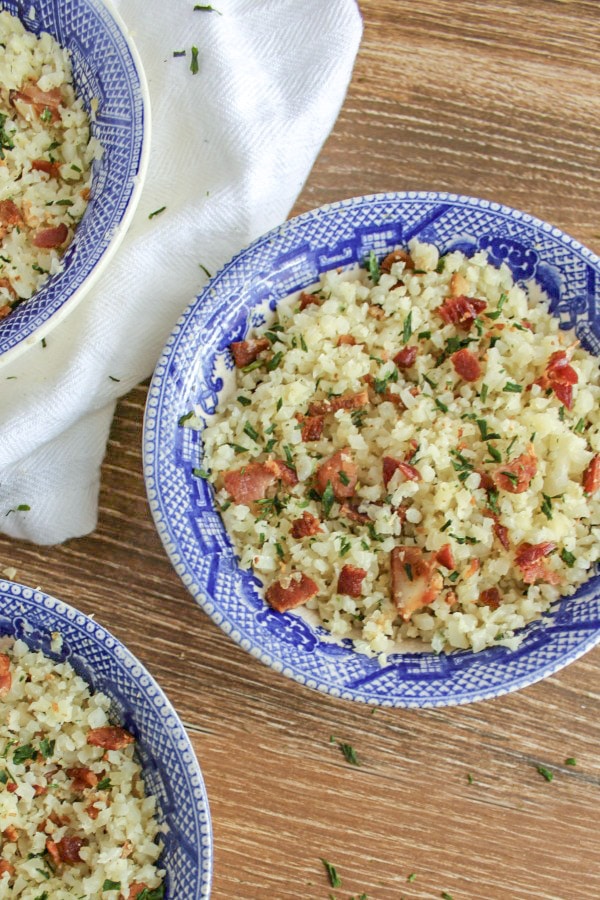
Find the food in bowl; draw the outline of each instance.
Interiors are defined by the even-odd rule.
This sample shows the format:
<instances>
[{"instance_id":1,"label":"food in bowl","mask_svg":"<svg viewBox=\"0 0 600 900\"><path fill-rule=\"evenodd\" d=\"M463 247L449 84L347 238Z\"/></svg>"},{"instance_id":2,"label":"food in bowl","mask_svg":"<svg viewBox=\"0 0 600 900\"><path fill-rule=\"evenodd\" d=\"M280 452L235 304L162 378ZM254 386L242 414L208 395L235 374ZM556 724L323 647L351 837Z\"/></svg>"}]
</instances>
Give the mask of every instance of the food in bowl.
<instances>
[{"instance_id":1,"label":"food in bowl","mask_svg":"<svg viewBox=\"0 0 600 900\"><path fill-rule=\"evenodd\" d=\"M90 133L90 122L82 101L75 93L69 55L49 33L42 33L38 36L26 31L19 19L5 11L0 13L0 206L0 319L4 318L36 292L50 276L61 271L61 259L87 206L91 188L92 161L101 156L101 145Z\"/></svg>"},{"instance_id":2,"label":"food in bowl","mask_svg":"<svg viewBox=\"0 0 600 900\"><path fill-rule=\"evenodd\" d=\"M101 692L93 693L68 662L56 663L40 652L30 650L24 641L5 636L0 639L0 700L3 712L0 722L0 831L3 839L0 857L0 897L61 898L73 897L157 900L164 896L159 837L161 829L155 818L155 799L145 795L142 769L136 757L134 736L110 719L110 699Z\"/></svg>"},{"instance_id":3,"label":"food in bowl","mask_svg":"<svg viewBox=\"0 0 600 900\"><path fill-rule=\"evenodd\" d=\"M241 563L266 582L265 599L275 610L307 609L337 638L351 638L357 652L384 656L413 638L438 652L459 648L477 650L498 644L515 647L522 638L518 631L589 578L600 555L600 458L598 362L549 314L546 303L515 284L507 266L493 267L482 250L468 258L457 250L440 257L434 245L414 241L379 262L372 253L367 267L327 272L317 286L279 304L275 320L231 347L236 367L235 389L203 431L204 454L199 474L213 482L222 517Z\"/></svg>"}]
</instances>

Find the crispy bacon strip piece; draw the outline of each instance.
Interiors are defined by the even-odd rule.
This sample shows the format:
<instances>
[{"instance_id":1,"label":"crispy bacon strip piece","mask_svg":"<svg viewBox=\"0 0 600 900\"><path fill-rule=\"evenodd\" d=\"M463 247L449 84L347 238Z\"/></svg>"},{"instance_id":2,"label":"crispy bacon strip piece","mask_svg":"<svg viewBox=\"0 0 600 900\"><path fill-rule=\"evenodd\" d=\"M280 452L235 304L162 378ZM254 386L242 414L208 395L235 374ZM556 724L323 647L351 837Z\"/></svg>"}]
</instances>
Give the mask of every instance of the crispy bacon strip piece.
<instances>
[{"instance_id":1,"label":"crispy bacon strip piece","mask_svg":"<svg viewBox=\"0 0 600 900\"><path fill-rule=\"evenodd\" d=\"M556 549L556 543L549 541L536 544L522 543L518 546L515 558L515 564L521 569L523 580L526 584L532 584L539 580L552 584L557 584L560 580L560 575L550 570L544 558Z\"/></svg>"},{"instance_id":2,"label":"crispy bacon strip piece","mask_svg":"<svg viewBox=\"0 0 600 900\"><path fill-rule=\"evenodd\" d=\"M17 206L13 200L0 200L0 229L7 230L15 226L23 224L22 216L18 206Z\"/></svg>"},{"instance_id":3,"label":"crispy bacon strip piece","mask_svg":"<svg viewBox=\"0 0 600 900\"><path fill-rule=\"evenodd\" d=\"M322 415L342 409L355 409L360 408L368 404L369 400L369 395L367 390L354 393L350 393L320 401L315 401L311 402L308 408L308 413L309 417Z\"/></svg>"},{"instance_id":4,"label":"crispy bacon strip piece","mask_svg":"<svg viewBox=\"0 0 600 900\"><path fill-rule=\"evenodd\" d=\"M104 726L90 730L87 737L87 743L91 745L101 747L108 750L119 750L124 748L135 741L134 736L120 726Z\"/></svg>"},{"instance_id":5,"label":"crispy bacon strip piece","mask_svg":"<svg viewBox=\"0 0 600 900\"><path fill-rule=\"evenodd\" d=\"M394 263L403 262L406 269L414 269L414 262L408 251L401 248L396 248L383 259L380 265L380 269L381 271L389 274Z\"/></svg>"},{"instance_id":6,"label":"crispy bacon strip piece","mask_svg":"<svg viewBox=\"0 0 600 900\"><path fill-rule=\"evenodd\" d=\"M394 474L398 469L401 473L404 481L422 481L421 475L418 469L410 463L387 456L384 456L382 461L383 477L384 485L387 487Z\"/></svg>"},{"instance_id":7,"label":"crispy bacon strip piece","mask_svg":"<svg viewBox=\"0 0 600 900\"><path fill-rule=\"evenodd\" d=\"M358 479L358 467L354 462L348 449L343 449L335 452L318 467L316 474L316 488L321 495L325 492L328 482L331 482L334 495L337 500L341 501L353 496Z\"/></svg>"},{"instance_id":8,"label":"crispy bacon strip piece","mask_svg":"<svg viewBox=\"0 0 600 900\"><path fill-rule=\"evenodd\" d=\"M53 123L60 121L61 117L58 108L63 100L60 88L54 88L49 91L42 91L36 83L31 82L23 86L22 90L11 92L10 99L14 106L16 101L21 101L32 106L36 113L41 117L48 109L49 116L49 120Z\"/></svg>"},{"instance_id":9,"label":"crispy bacon strip piece","mask_svg":"<svg viewBox=\"0 0 600 900\"><path fill-rule=\"evenodd\" d=\"M75 767L66 769L67 776L72 779L71 787L74 792L81 792L91 787L95 787L98 783L99 779L96 773L86 767Z\"/></svg>"},{"instance_id":10,"label":"crispy bacon strip piece","mask_svg":"<svg viewBox=\"0 0 600 900\"><path fill-rule=\"evenodd\" d=\"M303 442L319 440L322 436L324 424L324 415L305 416L299 413L295 416L301 426L301 437Z\"/></svg>"},{"instance_id":11,"label":"crispy bacon strip piece","mask_svg":"<svg viewBox=\"0 0 600 900\"><path fill-rule=\"evenodd\" d=\"M469 329L478 315L486 309L487 303L479 299L462 295L454 297L447 297L441 305L435 310L447 324L453 324L465 330Z\"/></svg>"},{"instance_id":12,"label":"crispy bacon strip piece","mask_svg":"<svg viewBox=\"0 0 600 900\"><path fill-rule=\"evenodd\" d=\"M60 223L58 226L50 227L37 232L32 238L32 242L36 247L46 249L53 249L62 245L68 237L68 229L65 223Z\"/></svg>"},{"instance_id":13,"label":"crispy bacon strip piece","mask_svg":"<svg viewBox=\"0 0 600 900\"><path fill-rule=\"evenodd\" d=\"M596 454L590 462L583 475L583 479L582 483L584 492L588 494L592 494L596 492L600 486L600 454Z\"/></svg>"},{"instance_id":14,"label":"crispy bacon strip piece","mask_svg":"<svg viewBox=\"0 0 600 900\"><path fill-rule=\"evenodd\" d=\"M362 513L352 506L348 504L342 504L340 508L340 516L347 518L360 524L367 524L372 521L370 517L367 513Z\"/></svg>"},{"instance_id":15,"label":"crispy bacon strip piece","mask_svg":"<svg viewBox=\"0 0 600 900\"><path fill-rule=\"evenodd\" d=\"M285 580L271 584L265 594L266 599L270 606L280 612L285 612L305 603L318 593L319 589L317 584L308 576L303 573L295 572Z\"/></svg>"},{"instance_id":16,"label":"crispy bacon strip piece","mask_svg":"<svg viewBox=\"0 0 600 900\"><path fill-rule=\"evenodd\" d=\"M464 381L471 382L477 381L481 375L481 365L476 355L466 348L463 348L451 355L451 360L454 368L457 373Z\"/></svg>"},{"instance_id":17,"label":"crispy bacon strip piece","mask_svg":"<svg viewBox=\"0 0 600 900\"><path fill-rule=\"evenodd\" d=\"M537 459L533 445L530 444L526 452L495 471L492 476L494 483L497 487L510 493L521 493L528 489L530 483L537 471Z\"/></svg>"},{"instance_id":18,"label":"crispy bacon strip piece","mask_svg":"<svg viewBox=\"0 0 600 900\"><path fill-rule=\"evenodd\" d=\"M300 539L304 537L314 536L322 531L320 520L306 509L300 518L293 521L291 528L291 534L293 538Z\"/></svg>"},{"instance_id":19,"label":"crispy bacon strip piece","mask_svg":"<svg viewBox=\"0 0 600 900\"><path fill-rule=\"evenodd\" d=\"M362 592L362 583L367 573L364 569L346 563L342 568L338 577L337 592L356 598L360 597Z\"/></svg>"},{"instance_id":20,"label":"crispy bacon strip piece","mask_svg":"<svg viewBox=\"0 0 600 900\"><path fill-rule=\"evenodd\" d=\"M414 346L406 346L393 357L393 361L399 369L410 369L415 363L418 353L418 347Z\"/></svg>"},{"instance_id":21,"label":"crispy bacon strip piece","mask_svg":"<svg viewBox=\"0 0 600 900\"><path fill-rule=\"evenodd\" d=\"M44 159L34 159L31 163L31 169L35 171L41 171L47 174L52 178L59 178L60 174L60 164Z\"/></svg>"},{"instance_id":22,"label":"crispy bacon strip piece","mask_svg":"<svg viewBox=\"0 0 600 900\"><path fill-rule=\"evenodd\" d=\"M261 352L270 347L270 342L267 337L233 342L229 346L234 359L235 364L237 368L243 368L256 360Z\"/></svg>"},{"instance_id":23,"label":"crispy bacon strip piece","mask_svg":"<svg viewBox=\"0 0 600 900\"><path fill-rule=\"evenodd\" d=\"M436 567L437 560L434 555L425 553L419 548L414 547L398 546L391 551L390 563L391 569L391 598L403 619L407 622L415 611L433 602L440 593L443 587L443 579Z\"/></svg>"},{"instance_id":24,"label":"crispy bacon strip piece","mask_svg":"<svg viewBox=\"0 0 600 900\"><path fill-rule=\"evenodd\" d=\"M495 610L500 606L501 601L501 597L498 589L496 587L487 589L480 593L478 600L480 604L488 606L490 609Z\"/></svg>"},{"instance_id":25,"label":"crispy bacon strip piece","mask_svg":"<svg viewBox=\"0 0 600 900\"><path fill-rule=\"evenodd\" d=\"M451 545L450 543L445 543L436 553L436 561L446 568L451 569L455 569L455 562Z\"/></svg>"},{"instance_id":26,"label":"crispy bacon strip piece","mask_svg":"<svg viewBox=\"0 0 600 900\"><path fill-rule=\"evenodd\" d=\"M277 481L277 474L263 463L249 463L239 469L224 471L223 478L224 486L236 504L243 504L247 505L255 501L264 499L267 489Z\"/></svg>"}]
</instances>

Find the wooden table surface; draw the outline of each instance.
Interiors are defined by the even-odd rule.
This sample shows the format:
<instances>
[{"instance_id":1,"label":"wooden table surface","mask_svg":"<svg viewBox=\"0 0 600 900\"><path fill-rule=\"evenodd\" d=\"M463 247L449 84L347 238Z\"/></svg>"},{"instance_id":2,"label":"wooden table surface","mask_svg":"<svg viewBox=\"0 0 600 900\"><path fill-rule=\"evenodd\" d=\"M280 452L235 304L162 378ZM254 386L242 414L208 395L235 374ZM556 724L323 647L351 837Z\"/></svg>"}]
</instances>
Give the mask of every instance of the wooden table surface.
<instances>
[{"instance_id":1,"label":"wooden table surface","mask_svg":"<svg viewBox=\"0 0 600 900\"><path fill-rule=\"evenodd\" d=\"M0 538L0 567L15 566L17 580L39 587L95 616L129 646L161 683L186 725L201 764L210 800L214 835L213 899L272 900L366 897L375 900L451 897L455 900L586 899L600 898L600 691L600 647L555 676L516 694L468 706L427 711L376 710L326 697L275 674L241 650L196 606L170 565L154 529L145 497L140 448L146 387L141 385L120 401L103 469L99 524L94 534L50 549ZM351 85L338 121L295 207L295 213L344 197L383 190L441 189L499 200L547 219L600 252L600 3L594 0L360 0L365 30ZM362 765L349 765L331 737L353 744ZM343 883L336 891L329 886L321 857L334 864ZM550 782L539 773L539 765L554 773Z\"/></svg>"}]
</instances>

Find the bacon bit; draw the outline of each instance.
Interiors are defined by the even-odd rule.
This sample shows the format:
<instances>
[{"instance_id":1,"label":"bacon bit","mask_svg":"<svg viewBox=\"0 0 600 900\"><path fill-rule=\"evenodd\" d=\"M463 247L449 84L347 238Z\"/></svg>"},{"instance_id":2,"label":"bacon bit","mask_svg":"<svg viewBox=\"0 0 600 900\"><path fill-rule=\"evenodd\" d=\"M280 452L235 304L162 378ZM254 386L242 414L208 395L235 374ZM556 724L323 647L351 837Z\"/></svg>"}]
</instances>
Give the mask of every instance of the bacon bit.
<instances>
[{"instance_id":1,"label":"bacon bit","mask_svg":"<svg viewBox=\"0 0 600 900\"><path fill-rule=\"evenodd\" d=\"M322 495L326 489L329 481L332 487L335 498L340 501L353 496L358 479L358 467L354 462L349 450L345 449L337 451L319 466L316 473L316 485L318 492Z\"/></svg>"},{"instance_id":2,"label":"bacon bit","mask_svg":"<svg viewBox=\"0 0 600 900\"><path fill-rule=\"evenodd\" d=\"M289 579L289 583L286 587L282 582L275 582L266 590L265 597L270 606L280 612L285 612L305 603L318 593L319 589L317 584L308 576L303 573L293 573Z\"/></svg>"},{"instance_id":3,"label":"bacon bit","mask_svg":"<svg viewBox=\"0 0 600 900\"><path fill-rule=\"evenodd\" d=\"M91 189L88 187L84 187L79 193L83 200L88 201L91 195Z\"/></svg>"},{"instance_id":4,"label":"bacon bit","mask_svg":"<svg viewBox=\"0 0 600 900\"><path fill-rule=\"evenodd\" d=\"M353 346L357 344L356 339L351 335L349 334L339 335L337 342L337 346L346 345Z\"/></svg>"},{"instance_id":5,"label":"bacon bit","mask_svg":"<svg viewBox=\"0 0 600 900\"><path fill-rule=\"evenodd\" d=\"M0 319L7 317L12 310L12 307L7 304L0 307ZM1 283L0 286L2 286ZM5 280L7 279L2 279Z\"/></svg>"},{"instance_id":6,"label":"bacon bit","mask_svg":"<svg viewBox=\"0 0 600 900\"><path fill-rule=\"evenodd\" d=\"M367 574L366 570L346 563L342 568L338 578L337 592L343 594L356 598L361 597L362 587L362 582Z\"/></svg>"},{"instance_id":7,"label":"bacon bit","mask_svg":"<svg viewBox=\"0 0 600 900\"><path fill-rule=\"evenodd\" d=\"M411 368L415 363L418 353L418 347L414 346L406 346L393 357L393 361L398 368L405 369Z\"/></svg>"},{"instance_id":8,"label":"bacon bit","mask_svg":"<svg viewBox=\"0 0 600 900\"><path fill-rule=\"evenodd\" d=\"M134 742L135 738L130 733L120 726L105 726L90 730L88 734L87 739L87 743L91 745L101 747L108 750L119 750Z\"/></svg>"},{"instance_id":9,"label":"bacon bit","mask_svg":"<svg viewBox=\"0 0 600 900\"><path fill-rule=\"evenodd\" d=\"M383 402L386 401L404 409L406 408L403 402L399 393L395 393L387 386L384 393L376 396Z\"/></svg>"},{"instance_id":10,"label":"bacon bit","mask_svg":"<svg viewBox=\"0 0 600 900\"><path fill-rule=\"evenodd\" d=\"M52 249L57 248L65 242L68 236L68 229L65 223L62 223L57 226L44 229L33 236L32 242L37 248Z\"/></svg>"},{"instance_id":11,"label":"bacon bit","mask_svg":"<svg viewBox=\"0 0 600 900\"><path fill-rule=\"evenodd\" d=\"M70 824L70 818L64 815L60 816L54 811L49 815L49 820L58 827L63 827L66 825Z\"/></svg>"},{"instance_id":12,"label":"bacon bit","mask_svg":"<svg viewBox=\"0 0 600 900\"><path fill-rule=\"evenodd\" d=\"M534 382L544 390L552 389L559 400L567 409L571 409L572 405L573 385L578 384L578 376L576 371L569 363L571 351L559 350L551 354L545 371L541 377Z\"/></svg>"},{"instance_id":13,"label":"bacon bit","mask_svg":"<svg viewBox=\"0 0 600 900\"><path fill-rule=\"evenodd\" d=\"M473 382L478 380L481 375L481 365L476 355L467 349L464 348L451 355L451 360L457 374L464 380L468 382Z\"/></svg>"},{"instance_id":14,"label":"bacon bit","mask_svg":"<svg viewBox=\"0 0 600 900\"><path fill-rule=\"evenodd\" d=\"M389 274L394 263L403 262L406 269L414 269L414 262L408 251L401 248L396 248L383 259L380 265L380 270L385 273Z\"/></svg>"},{"instance_id":15,"label":"bacon bit","mask_svg":"<svg viewBox=\"0 0 600 900\"><path fill-rule=\"evenodd\" d=\"M368 514L359 512L356 508L346 504L342 504L340 508L340 516L347 518L360 524L367 524L371 522L371 518Z\"/></svg>"},{"instance_id":16,"label":"bacon bit","mask_svg":"<svg viewBox=\"0 0 600 900\"><path fill-rule=\"evenodd\" d=\"M15 782L9 782L6 786L6 790L11 793L16 791L18 786Z\"/></svg>"},{"instance_id":17,"label":"bacon bit","mask_svg":"<svg viewBox=\"0 0 600 900\"><path fill-rule=\"evenodd\" d=\"M85 811L92 820L96 820L101 810L99 809L93 803L85 808Z\"/></svg>"},{"instance_id":18,"label":"bacon bit","mask_svg":"<svg viewBox=\"0 0 600 900\"><path fill-rule=\"evenodd\" d=\"M591 461L585 471L583 477L583 489L586 494L593 494L600 486L600 454L596 454Z\"/></svg>"},{"instance_id":19,"label":"bacon bit","mask_svg":"<svg viewBox=\"0 0 600 900\"><path fill-rule=\"evenodd\" d=\"M230 345L230 350L233 356L236 368L243 368L256 360L261 352L270 347L270 341L266 338L260 338L256 339L251 339L233 342Z\"/></svg>"},{"instance_id":20,"label":"bacon bit","mask_svg":"<svg viewBox=\"0 0 600 900\"><path fill-rule=\"evenodd\" d=\"M0 288L6 289L14 299L17 299L17 293L8 277L0 278ZM9 312L11 308L9 305ZM0 312L0 318L2 315Z\"/></svg>"},{"instance_id":21,"label":"bacon bit","mask_svg":"<svg viewBox=\"0 0 600 900\"><path fill-rule=\"evenodd\" d=\"M451 545L450 543L445 543L436 553L436 560L443 566L448 569L453 569L456 567Z\"/></svg>"},{"instance_id":22,"label":"bacon bit","mask_svg":"<svg viewBox=\"0 0 600 900\"><path fill-rule=\"evenodd\" d=\"M297 413L296 418L301 426L301 438L303 442L319 440L322 436L324 424L324 415L307 416Z\"/></svg>"},{"instance_id":23,"label":"bacon bit","mask_svg":"<svg viewBox=\"0 0 600 900\"><path fill-rule=\"evenodd\" d=\"M528 329L533 332L534 331L534 327L533 325L529 320L523 319L521 324Z\"/></svg>"},{"instance_id":24,"label":"bacon bit","mask_svg":"<svg viewBox=\"0 0 600 900\"><path fill-rule=\"evenodd\" d=\"M510 549L510 545L508 528L500 523L496 516L493 528L494 533L504 548L504 549L508 550Z\"/></svg>"},{"instance_id":25,"label":"bacon bit","mask_svg":"<svg viewBox=\"0 0 600 900\"><path fill-rule=\"evenodd\" d=\"M288 486L293 486L298 484L298 478L296 472L292 467L282 460L278 459L269 459L263 464L267 470L273 473L277 480Z\"/></svg>"},{"instance_id":26,"label":"bacon bit","mask_svg":"<svg viewBox=\"0 0 600 900\"><path fill-rule=\"evenodd\" d=\"M9 842L16 843L18 839L18 830L13 825L10 825L2 832L2 836L4 840Z\"/></svg>"},{"instance_id":27,"label":"bacon bit","mask_svg":"<svg viewBox=\"0 0 600 900\"><path fill-rule=\"evenodd\" d=\"M455 298L466 295L469 288L469 283L465 276L460 273L456 272L451 275L449 286L450 290L450 297Z\"/></svg>"},{"instance_id":28,"label":"bacon bit","mask_svg":"<svg viewBox=\"0 0 600 900\"><path fill-rule=\"evenodd\" d=\"M384 485L387 487L397 469L401 472L404 481L421 481L422 477L418 469L410 463L386 456L384 456L382 461L383 477Z\"/></svg>"},{"instance_id":29,"label":"bacon bit","mask_svg":"<svg viewBox=\"0 0 600 900\"><path fill-rule=\"evenodd\" d=\"M330 412L335 412L341 409L355 409L360 408L368 404L369 400L369 395L367 390L358 392L345 394L322 401L313 401L308 408L308 413L309 417L324 415Z\"/></svg>"},{"instance_id":30,"label":"bacon bit","mask_svg":"<svg viewBox=\"0 0 600 900\"><path fill-rule=\"evenodd\" d=\"M452 606L459 601L456 592L453 590L449 590L445 595L444 599L448 606Z\"/></svg>"},{"instance_id":31,"label":"bacon bit","mask_svg":"<svg viewBox=\"0 0 600 900\"><path fill-rule=\"evenodd\" d=\"M16 871L14 866L6 860L0 858L0 880L6 873L11 878L15 876Z\"/></svg>"},{"instance_id":32,"label":"bacon bit","mask_svg":"<svg viewBox=\"0 0 600 900\"><path fill-rule=\"evenodd\" d=\"M369 305L367 311L367 315L378 320L381 320L385 318L386 314L382 307L378 305Z\"/></svg>"},{"instance_id":33,"label":"bacon bit","mask_svg":"<svg viewBox=\"0 0 600 900\"><path fill-rule=\"evenodd\" d=\"M272 486L277 480L277 473L263 463L249 463L241 468L224 472L223 477L224 486L236 504L243 504L247 505L255 501L264 499L268 488Z\"/></svg>"},{"instance_id":34,"label":"bacon bit","mask_svg":"<svg viewBox=\"0 0 600 900\"><path fill-rule=\"evenodd\" d=\"M17 205L11 200L2 200L0 203L0 241L13 227L21 225L23 221L21 213Z\"/></svg>"},{"instance_id":35,"label":"bacon bit","mask_svg":"<svg viewBox=\"0 0 600 900\"><path fill-rule=\"evenodd\" d=\"M478 600L480 604L487 606L492 610L497 609L500 605L501 601L501 597L498 589L494 587L494 588L487 589L480 593Z\"/></svg>"},{"instance_id":36,"label":"bacon bit","mask_svg":"<svg viewBox=\"0 0 600 900\"><path fill-rule=\"evenodd\" d=\"M34 159L31 163L31 169L37 171L41 171L47 174L52 178L58 179L60 176L60 164L43 159Z\"/></svg>"},{"instance_id":37,"label":"bacon bit","mask_svg":"<svg viewBox=\"0 0 600 900\"><path fill-rule=\"evenodd\" d=\"M560 575L548 569L544 558L556 549L556 544L550 541L537 544L523 543L518 546L515 558L515 563L521 570L523 574L523 581L527 584L531 584L540 579L550 584L557 584L560 580Z\"/></svg>"},{"instance_id":38,"label":"bacon bit","mask_svg":"<svg viewBox=\"0 0 600 900\"><path fill-rule=\"evenodd\" d=\"M48 788L44 786L36 784L34 784L33 787L35 796L42 796L46 794L48 792Z\"/></svg>"},{"instance_id":39,"label":"bacon bit","mask_svg":"<svg viewBox=\"0 0 600 900\"><path fill-rule=\"evenodd\" d=\"M311 305L315 305L320 306L323 300L316 294L312 294L304 291L301 294L299 299L300 303L300 310L303 311L307 306Z\"/></svg>"},{"instance_id":40,"label":"bacon bit","mask_svg":"<svg viewBox=\"0 0 600 900\"><path fill-rule=\"evenodd\" d=\"M60 865L61 861L59 850L57 845L52 839L48 838L45 843L45 846L48 853L56 866Z\"/></svg>"},{"instance_id":41,"label":"bacon bit","mask_svg":"<svg viewBox=\"0 0 600 900\"><path fill-rule=\"evenodd\" d=\"M5 697L11 689L12 683L12 675L10 671L10 659L8 655L0 652L0 698Z\"/></svg>"},{"instance_id":42,"label":"bacon bit","mask_svg":"<svg viewBox=\"0 0 600 900\"><path fill-rule=\"evenodd\" d=\"M436 568L436 560L434 555L424 553L420 548L399 546L392 549L390 558L391 572L391 598L405 622L409 620L413 612L433 602L442 590L443 586L443 578Z\"/></svg>"},{"instance_id":43,"label":"bacon bit","mask_svg":"<svg viewBox=\"0 0 600 900\"><path fill-rule=\"evenodd\" d=\"M72 779L71 789L76 792L81 792L90 787L95 787L98 783L99 779L96 773L85 767L68 768L66 771L67 776Z\"/></svg>"},{"instance_id":44,"label":"bacon bit","mask_svg":"<svg viewBox=\"0 0 600 900\"><path fill-rule=\"evenodd\" d=\"M149 890L148 884L144 883L131 883L129 891L128 900L134 900L145 890Z\"/></svg>"},{"instance_id":45,"label":"bacon bit","mask_svg":"<svg viewBox=\"0 0 600 900\"><path fill-rule=\"evenodd\" d=\"M42 91L35 82L24 85L21 91L12 91L9 98L14 106L16 101L21 101L32 106L35 111L40 117L47 108L50 114L50 120L53 124L61 119L58 109L63 100L60 88L54 88L49 91Z\"/></svg>"},{"instance_id":46,"label":"bacon bit","mask_svg":"<svg viewBox=\"0 0 600 900\"><path fill-rule=\"evenodd\" d=\"M487 302L477 299L461 295L456 297L449 297L445 299L441 306L435 310L447 324L453 324L466 330L469 329L478 315L486 309Z\"/></svg>"},{"instance_id":47,"label":"bacon bit","mask_svg":"<svg viewBox=\"0 0 600 900\"><path fill-rule=\"evenodd\" d=\"M298 539L305 537L313 536L322 531L320 520L311 513L305 510L300 518L293 521L291 528L291 536Z\"/></svg>"},{"instance_id":48,"label":"bacon bit","mask_svg":"<svg viewBox=\"0 0 600 900\"><path fill-rule=\"evenodd\" d=\"M71 836L65 835L56 845L60 859L64 863L74 863L82 861L80 857L79 852L85 841L77 836Z\"/></svg>"},{"instance_id":49,"label":"bacon bit","mask_svg":"<svg viewBox=\"0 0 600 900\"><path fill-rule=\"evenodd\" d=\"M495 485L499 488L511 493L521 493L528 489L531 481L537 471L537 459L533 445L530 444L526 452L522 454L511 462L496 470L492 476Z\"/></svg>"}]
</instances>

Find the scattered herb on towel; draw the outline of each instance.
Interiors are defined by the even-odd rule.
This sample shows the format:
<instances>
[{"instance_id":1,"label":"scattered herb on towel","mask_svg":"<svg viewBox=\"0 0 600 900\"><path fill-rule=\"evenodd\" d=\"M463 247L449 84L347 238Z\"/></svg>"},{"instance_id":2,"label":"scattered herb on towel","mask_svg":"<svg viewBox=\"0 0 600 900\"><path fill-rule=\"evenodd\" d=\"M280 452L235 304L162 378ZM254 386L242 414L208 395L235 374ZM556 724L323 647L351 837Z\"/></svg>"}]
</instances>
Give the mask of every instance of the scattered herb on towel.
<instances>
[{"instance_id":1,"label":"scattered herb on towel","mask_svg":"<svg viewBox=\"0 0 600 900\"><path fill-rule=\"evenodd\" d=\"M192 74L197 74L199 70L198 57L198 48L192 45L191 51L191 55L190 70Z\"/></svg>"}]
</instances>

